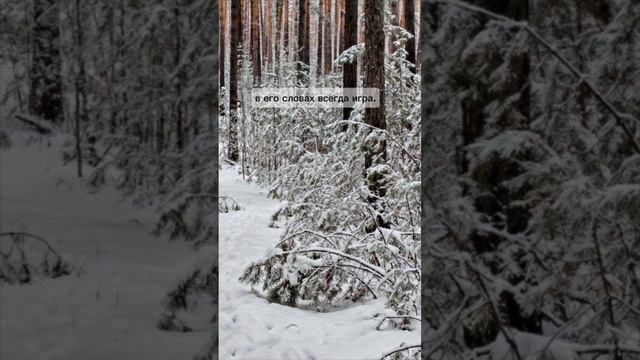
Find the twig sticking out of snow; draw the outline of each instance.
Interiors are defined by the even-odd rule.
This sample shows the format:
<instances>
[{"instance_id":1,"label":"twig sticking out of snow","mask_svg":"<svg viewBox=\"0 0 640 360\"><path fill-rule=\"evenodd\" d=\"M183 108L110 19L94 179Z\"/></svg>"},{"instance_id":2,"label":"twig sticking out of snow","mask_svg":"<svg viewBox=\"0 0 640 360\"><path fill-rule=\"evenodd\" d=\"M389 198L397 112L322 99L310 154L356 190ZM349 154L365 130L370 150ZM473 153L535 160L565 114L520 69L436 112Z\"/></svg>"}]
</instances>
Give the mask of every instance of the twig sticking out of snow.
<instances>
[{"instance_id":1,"label":"twig sticking out of snow","mask_svg":"<svg viewBox=\"0 0 640 360\"><path fill-rule=\"evenodd\" d=\"M15 115L15 118L36 129L37 132L44 135L47 135L52 133L52 129L46 124L36 119L32 118L28 118L25 116L19 115Z\"/></svg>"}]
</instances>

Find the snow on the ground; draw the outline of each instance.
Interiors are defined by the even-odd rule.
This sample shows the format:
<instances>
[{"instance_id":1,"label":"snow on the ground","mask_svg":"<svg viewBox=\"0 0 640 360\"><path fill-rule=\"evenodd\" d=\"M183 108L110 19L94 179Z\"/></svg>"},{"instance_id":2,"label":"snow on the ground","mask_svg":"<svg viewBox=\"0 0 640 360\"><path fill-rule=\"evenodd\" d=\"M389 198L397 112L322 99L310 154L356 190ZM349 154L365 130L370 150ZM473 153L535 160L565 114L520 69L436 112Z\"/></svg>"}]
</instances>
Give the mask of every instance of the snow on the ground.
<instances>
[{"instance_id":1,"label":"snow on the ground","mask_svg":"<svg viewBox=\"0 0 640 360\"><path fill-rule=\"evenodd\" d=\"M113 189L106 189L92 195L75 177L75 162L63 167L60 145L66 139L60 136L51 139L51 148L46 141L25 146L19 138L12 138L13 147L0 150L0 231L26 231L43 237L76 268L71 275L55 279L39 280L32 284L0 287L0 360L92 360L135 359L172 360L189 359L205 345L211 334L204 324L191 333L163 332L155 326L163 310L163 300L166 294L192 263L194 255L187 245L179 242L169 243L165 238L154 238L149 231L157 217L150 209L135 208Z\"/></svg>"},{"instance_id":2,"label":"snow on the ground","mask_svg":"<svg viewBox=\"0 0 640 360\"><path fill-rule=\"evenodd\" d=\"M388 313L381 300L332 312L324 313L300 309L272 303L252 292L248 285L240 283L238 279L250 263L261 258L278 242L282 229L268 227L273 213L280 206L278 201L266 197L266 190L242 180L235 169L226 167L219 172L219 193L237 200L242 210L219 214L219 261L220 277L219 288L220 322L219 327L220 359L298 360L311 359L321 360L378 359L385 353L398 347L401 343L416 344L420 342L420 332L395 330L376 331L380 318L373 318L377 313Z\"/></svg>"}]
</instances>

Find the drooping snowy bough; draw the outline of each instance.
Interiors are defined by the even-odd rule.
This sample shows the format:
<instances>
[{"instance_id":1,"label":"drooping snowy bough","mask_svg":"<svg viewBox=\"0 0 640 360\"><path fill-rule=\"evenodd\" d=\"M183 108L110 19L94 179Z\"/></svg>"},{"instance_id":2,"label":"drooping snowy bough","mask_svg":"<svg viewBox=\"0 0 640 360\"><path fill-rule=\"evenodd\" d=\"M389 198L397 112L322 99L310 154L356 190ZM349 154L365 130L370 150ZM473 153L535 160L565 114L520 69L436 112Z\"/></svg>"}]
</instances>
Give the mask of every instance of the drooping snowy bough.
<instances>
[{"instance_id":1,"label":"drooping snowy bough","mask_svg":"<svg viewBox=\"0 0 640 360\"><path fill-rule=\"evenodd\" d=\"M39 278L55 278L71 274L72 265L67 261L52 247L48 241L41 237L30 233L22 232L5 232L0 234L0 283L15 284L28 284Z\"/></svg>"}]
</instances>

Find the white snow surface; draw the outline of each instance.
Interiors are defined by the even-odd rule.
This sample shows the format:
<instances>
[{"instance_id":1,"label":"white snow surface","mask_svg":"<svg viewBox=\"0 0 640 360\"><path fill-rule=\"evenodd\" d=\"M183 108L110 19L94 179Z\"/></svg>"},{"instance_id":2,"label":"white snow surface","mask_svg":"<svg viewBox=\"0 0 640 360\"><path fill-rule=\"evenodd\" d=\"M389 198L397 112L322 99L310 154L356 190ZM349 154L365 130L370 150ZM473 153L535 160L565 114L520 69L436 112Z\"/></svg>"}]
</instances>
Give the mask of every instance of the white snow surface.
<instances>
[{"instance_id":1,"label":"white snow surface","mask_svg":"<svg viewBox=\"0 0 640 360\"><path fill-rule=\"evenodd\" d=\"M381 299L364 304L355 304L351 307L330 312L319 312L270 303L258 292L251 291L250 285L240 283L239 278L249 264L264 257L277 244L282 233L283 228L270 228L271 216L279 207L281 203L266 196L266 191L255 184L243 181L236 168L226 167L219 171L219 193L237 200L242 210L219 214L219 267L220 271L219 288L220 321L219 326L220 360L242 359L277 360L349 360L378 359L389 351L397 348L403 343L410 345L420 343L420 330L406 331L383 328L377 332L376 327L382 318L379 314L392 314Z\"/></svg>"},{"instance_id":2,"label":"white snow surface","mask_svg":"<svg viewBox=\"0 0 640 360\"><path fill-rule=\"evenodd\" d=\"M54 279L40 279L29 285L3 285L0 289L0 360L95 360L132 359L175 360L192 358L210 339L210 323L189 324L196 331L189 333L167 332L157 329L156 322L162 313L165 295L194 262L195 254L186 244L152 236L149 231L158 217L151 209L134 207L115 190L105 189L93 194L75 176L75 163L62 166L61 144L69 138L54 136L48 148L46 137L39 143L24 145L20 137L12 136L13 147L0 150L0 231L26 231L43 237L74 266L72 275Z\"/></svg>"}]
</instances>

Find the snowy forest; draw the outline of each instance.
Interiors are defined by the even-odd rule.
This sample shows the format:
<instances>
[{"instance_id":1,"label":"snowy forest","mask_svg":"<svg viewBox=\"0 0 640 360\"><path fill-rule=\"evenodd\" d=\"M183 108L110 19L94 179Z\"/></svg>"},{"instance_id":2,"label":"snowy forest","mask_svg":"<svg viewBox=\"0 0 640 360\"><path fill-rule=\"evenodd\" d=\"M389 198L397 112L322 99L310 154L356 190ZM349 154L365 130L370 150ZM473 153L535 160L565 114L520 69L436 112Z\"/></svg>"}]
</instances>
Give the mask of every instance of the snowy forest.
<instances>
[{"instance_id":1,"label":"snowy forest","mask_svg":"<svg viewBox=\"0 0 640 360\"><path fill-rule=\"evenodd\" d=\"M421 242L420 177L420 72L418 38L420 3L413 0L389 1L367 0L247 0L243 1L220 1L220 99L219 103L220 213L219 267L220 271L220 358L233 359L416 359L420 357ZM352 107L284 108L252 107L251 94L255 88L379 88L381 93L380 106L373 108L357 103Z\"/></svg>"},{"instance_id":2,"label":"snowy forest","mask_svg":"<svg viewBox=\"0 0 640 360\"><path fill-rule=\"evenodd\" d=\"M427 359L640 359L640 126L640 2L631 0L475 1L431 0L422 3L422 123L423 127L422 180L423 231L422 356Z\"/></svg>"},{"instance_id":3,"label":"snowy forest","mask_svg":"<svg viewBox=\"0 0 640 360\"><path fill-rule=\"evenodd\" d=\"M205 0L0 0L0 137L1 153L0 282L0 357L4 360L27 359L214 359L217 344L216 270L217 210L217 70L218 64L217 3Z\"/></svg>"},{"instance_id":4,"label":"snowy forest","mask_svg":"<svg viewBox=\"0 0 640 360\"><path fill-rule=\"evenodd\" d=\"M435 360L640 360L640 2L633 0L0 0L0 360L150 359ZM252 91L281 88L320 89L380 88L379 106L278 108L252 106Z\"/></svg>"}]
</instances>

